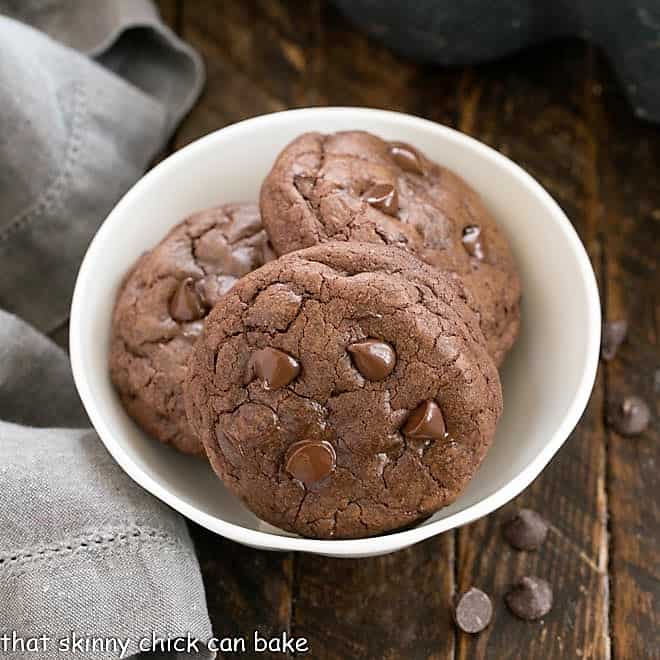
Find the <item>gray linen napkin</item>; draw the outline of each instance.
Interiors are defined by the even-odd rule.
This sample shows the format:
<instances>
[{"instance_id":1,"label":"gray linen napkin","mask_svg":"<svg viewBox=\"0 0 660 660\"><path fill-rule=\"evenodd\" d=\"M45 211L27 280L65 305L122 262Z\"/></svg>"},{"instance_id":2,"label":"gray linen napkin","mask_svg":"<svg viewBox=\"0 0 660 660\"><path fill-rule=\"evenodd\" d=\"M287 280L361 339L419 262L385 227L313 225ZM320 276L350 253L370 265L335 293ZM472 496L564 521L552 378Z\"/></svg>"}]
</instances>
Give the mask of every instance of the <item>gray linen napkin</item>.
<instances>
[{"instance_id":1,"label":"gray linen napkin","mask_svg":"<svg viewBox=\"0 0 660 660\"><path fill-rule=\"evenodd\" d=\"M212 636L199 567L186 524L180 516L136 486L114 462L92 430L83 428L35 428L47 424L83 426L87 419L79 401L64 351L15 316L0 311L0 420L0 436L0 655L17 659L59 660L72 657L74 636L85 639L82 643L97 643L97 653L87 648L76 655L93 660L119 657L120 640L128 654L138 653L140 640L187 636L204 641ZM44 634L49 640L29 652L26 644ZM197 658L211 658L211 654L200 645Z\"/></svg>"},{"instance_id":2,"label":"gray linen napkin","mask_svg":"<svg viewBox=\"0 0 660 660\"><path fill-rule=\"evenodd\" d=\"M81 259L92 235L119 197L127 190L166 143L179 119L187 112L200 92L204 73L199 57L160 22L151 4L145 0L0 0L0 13L43 27L51 36L0 15L0 265L0 307L17 314L41 330L50 331L68 318L72 288Z\"/></svg>"},{"instance_id":3,"label":"gray linen napkin","mask_svg":"<svg viewBox=\"0 0 660 660\"><path fill-rule=\"evenodd\" d=\"M0 311L0 658L54 660L75 657L103 660L137 653L152 637L209 639L211 631L199 567L184 520L139 488L119 469L90 428L75 391L66 354L16 315ZM42 330L51 330L67 319L75 274L89 240L113 204L138 177L161 148L200 92L203 74L199 57L161 24L151 4L145 0L30 0L0 1L0 11L39 28L0 15L0 306L23 317ZM209 658L214 655L202 647L194 657ZM156 657L185 657L174 652Z\"/></svg>"}]
</instances>

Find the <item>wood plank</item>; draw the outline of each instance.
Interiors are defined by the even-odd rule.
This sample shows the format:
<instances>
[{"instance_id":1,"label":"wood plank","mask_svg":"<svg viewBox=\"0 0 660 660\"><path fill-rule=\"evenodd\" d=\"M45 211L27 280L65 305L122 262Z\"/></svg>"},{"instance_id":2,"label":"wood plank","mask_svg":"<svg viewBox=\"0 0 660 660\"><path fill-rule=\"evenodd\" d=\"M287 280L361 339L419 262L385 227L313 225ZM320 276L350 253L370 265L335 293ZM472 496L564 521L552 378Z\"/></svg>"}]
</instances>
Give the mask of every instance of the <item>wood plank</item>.
<instances>
[{"instance_id":1,"label":"wood plank","mask_svg":"<svg viewBox=\"0 0 660 660\"><path fill-rule=\"evenodd\" d=\"M575 657L600 659L609 657L605 464L605 444L602 423L603 381L600 376L588 408L580 424L548 468L517 500L483 520L460 530L457 544L458 590L475 585L492 594L496 611L492 625L478 636L459 635L456 658L558 658ZM599 230L598 182L595 172L595 139L585 115L584 96L589 85L588 50L581 44L569 42L527 52L500 63L475 68L474 80L464 91L464 98L473 100L473 111L461 127L513 158L543 183L571 218L588 250L597 271L602 258ZM506 608L502 598L515 580L525 575L538 575L554 586L555 608L539 623L526 623L515 618ZM552 524L548 540L537 553L525 553L511 549L502 537L502 525L518 507L527 507L542 513Z\"/></svg>"},{"instance_id":2,"label":"wood plank","mask_svg":"<svg viewBox=\"0 0 660 660\"><path fill-rule=\"evenodd\" d=\"M394 554L382 557L357 559L331 559L304 554L297 558L296 583L294 595L293 634L309 639L311 654L315 659L346 659L453 658L454 637L450 614L453 579L453 534L445 534Z\"/></svg>"},{"instance_id":3,"label":"wood plank","mask_svg":"<svg viewBox=\"0 0 660 660\"><path fill-rule=\"evenodd\" d=\"M318 101L324 105L366 106L405 112L453 126L459 121L460 86L464 76L462 71L422 65L399 57L379 43L356 30L329 4L324 7L322 19L322 45L320 57L319 88Z\"/></svg>"},{"instance_id":4,"label":"wood plank","mask_svg":"<svg viewBox=\"0 0 660 660\"><path fill-rule=\"evenodd\" d=\"M628 338L613 361L606 366L607 398L616 401L629 394L637 394L648 402L653 412L652 426L639 437L625 438L609 430L608 488L610 496L611 538L612 643L615 657L625 658L660 657L660 476L658 470L660 463L660 276L657 270L660 251L660 129L632 118L632 113L606 63L600 58L595 65L601 101L593 107L592 123L597 127L600 149L598 161L602 186L603 222L606 232L606 312L609 319L627 318L629 322Z\"/></svg>"},{"instance_id":5,"label":"wood plank","mask_svg":"<svg viewBox=\"0 0 660 660\"><path fill-rule=\"evenodd\" d=\"M207 85L201 99L179 130L176 145L180 147L204 134L245 118L298 106L310 105L314 100L316 87L316 62L318 55L318 2L295 4L284 2L243 2L235 1L220 3L200 0L183 6L182 36L204 56L207 72Z\"/></svg>"},{"instance_id":6,"label":"wood plank","mask_svg":"<svg viewBox=\"0 0 660 660\"><path fill-rule=\"evenodd\" d=\"M314 82L317 68L320 4L317 0L304 3L294 3L284 0L250 0L219 3L207 0L187 4L185 8L186 26L195 30L196 34L212 38L216 50L223 54L224 59L251 81L252 85L269 96L286 101L288 107L312 104L315 90Z\"/></svg>"},{"instance_id":7,"label":"wood plank","mask_svg":"<svg viewBox=\"0 0 660 660\"><path fill-rule=\"evenodd\" d=\"M197 552L204 581L209 612L215 636L220 639L224 637L246 637L246 653L237 653L236 657L272 657L267 653L253 654L252 637L255 630L264 638L281 637L283 632L290 633L291 609L291 592L293 563L291 554L259 551L234 543L196 525L189 523ZM221 657L232 657L232 653L223 653Z\"/></svg>"}]
</instances>

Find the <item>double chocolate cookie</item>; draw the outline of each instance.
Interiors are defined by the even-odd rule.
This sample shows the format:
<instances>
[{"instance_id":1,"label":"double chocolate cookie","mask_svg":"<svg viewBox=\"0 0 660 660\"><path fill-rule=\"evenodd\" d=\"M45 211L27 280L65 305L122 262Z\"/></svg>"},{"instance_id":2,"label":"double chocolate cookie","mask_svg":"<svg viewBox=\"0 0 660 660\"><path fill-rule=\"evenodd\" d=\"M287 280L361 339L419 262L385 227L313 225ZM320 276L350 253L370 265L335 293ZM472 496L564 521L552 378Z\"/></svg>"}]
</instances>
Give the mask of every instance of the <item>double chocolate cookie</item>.
<instances>
[{"instance_id":1,"label":"double chocolate cookie","mask_svg":"<svg viewBox=\"0 0 660 660\"><path fill-rule=\"evenodd\" d=\"M347 538L369 536L415 523L451 502L471 479L493 438L502 403L498 373L458 276L435 270L402 250L371 243L329 243L286 255L243 277L213 308L191 357L185 389L186 408L191 426L204 445L212 466L225 484L260 518L287 530L319 538Z\"/></svg>"},{"instance_id":2,"label":"double chocolate cookie","mask_svg":"<svg viewBox=\"0 0 660 660\"><path fill-rule=\"evenodd\" d=\"M239 278L274 257L260 219L258 207L248 204L230 204L197 213L178 225L151 251L142 256L124 280L114 310L110 359L111 378L128 413L151 435L185 453L202 454L203 447L189 427L185 415L182 388L192 347L201 330L208 311Z\"/></svg>"},{"instance_id":3,"label":"double chocolate cookie","mask_svg":"<svg viewBox=\"0 0 660 660\"><path fill-rule=\"evenodd\" d=\"M314 133L304 134L289 144L280 155L262 187L260 202L263 220L276 252L282 254L328 241L366 241L404 248L433 266L460 274L471 297L470 304L476 311L491 354L498 366L515 340L519 327L520 282L506 239L474 190L457 175L431 161L410 145L399 142L387 142L366 132L353 131L325 135Z\"/></svg>"}]
</instances>

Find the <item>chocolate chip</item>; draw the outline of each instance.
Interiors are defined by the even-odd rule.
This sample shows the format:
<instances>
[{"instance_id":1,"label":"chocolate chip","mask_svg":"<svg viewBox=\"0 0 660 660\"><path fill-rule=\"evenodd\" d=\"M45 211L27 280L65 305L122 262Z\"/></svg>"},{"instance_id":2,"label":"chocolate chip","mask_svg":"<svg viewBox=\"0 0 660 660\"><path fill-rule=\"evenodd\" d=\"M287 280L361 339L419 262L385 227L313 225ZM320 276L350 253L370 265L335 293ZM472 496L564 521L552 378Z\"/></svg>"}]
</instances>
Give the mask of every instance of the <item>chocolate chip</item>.
<instances>
[{"instance_id":1,"label":"chocolate chip","mask_svg":"<svg viewBox=\"0 0 660 660\"><path fill-rule=\"evenodd\" d=\"M446 434L446 429L444 419L441 411L438 405L434 401L429 400L418 406L409 416L403 428L403 433L407 436L411 438L423 440L434 440L443 438Z\"/></svg>"},{"instance_id":2,"label":"chocolate chip","mask_svg":"<svg viewBox=\"0 0 660 660\"><path fill-rule=\"evenodd\" d=\"M364 193L363 197L368 204L391 216L396 216L398 209L398 195L395 187L390 184L384 183L377 183L372 186Z\"/></svg>"},{"instance_id":3,"label":"chocolate chip","mask_svg":"<svg viewBox=\"0 0 660 660\"><path fill-rule=\"evenodd\" d=\"M636 396L626 396L623 400L610 403L607 415L607 422L611 426L621 435L630 436L638 435L647 429L650 423L651 415L649 407L644 400Z\"/></svg>"},{"instance_id":4,"label":"chocolate chip","mask_svg":"<svg viewBox=\"0 0 660 660\"><path fill-rule=\"evenodd\" d=\"M286 459L286 471L299 481L308 486L321 481L334 471L336 464L336 452L330 443L326 441L308 441L304 440L293 443L288 449Z\"/></svg>"},{"instance_id":5,"label":"chocolate chip","mask_svg":"<svg viewBox=\"0 0 660 660\"><path fill-rule=\"evenodd\" d=\"M493 608L491 600L487 594L477 588L473 587L461 594L456 598L453 613L454 620L457 626L463 631L467 633L478 633L485 629L491 621Z\"/></svg>"},{"instance_id":6,"label":"chocolate chip","mask_svg":"<svg viewBox=\"0 0 660 660\"><path fill-rule=\"evenodd\" d=\"M179 322L189 322L201 319L205 316L206 309L198 292L197 292L193 278L189 277L180 282L171 299L169 305L170 314L173 319Z\"/></svg>"},{"instance_id":7,"label":"chocolate chip","mask_svg":"<svg viewBox=\"0 0 660 660\"><path fill-rule=\"evenodd\" d=\"M196 240L194 250L197 260L211 270L219 272L228 272L232 265L233 257L233 248L228 242L223 230L219 228L212 228Z\"/></svg>"},{"instance_id":8,"label":"chocolate chip","mask_svg":"<svg viewBox=\"0 0 660 660\"><path fill-rule=\"evenodd\" d=\"M551 610L553 602L553 595L551 587L546 581L536 577L524 577L505 595L505 602L513 614L522 619L530 621L539 619L544 616Z\"/></svg>"},{"instance_id":9,"label":"chocolate chip","mask_svg":"<svg viewBox=\"0 0 660 660\"><path fill-rule=\"evenodd\" d=\"M421 160L415 149L406 143L396 142L390 143L390 153L394 161L402 170L413 173L422 175L424 171Z\"/></svg>"},{"instance_id":10,"label":"chocolate chip","mask_svg":"<svg viewBox=\"0 0 660 660\"><path fill-rule=\"evenodd\" d=\"M367 379L373 381L379 381L389 376L396 364L396 353L390 344L373 339L369 339L348 346L348 350L351 354L354 362L359 372Z\"/></svg>"},{"instance_id":11,"label":"chocolate chip","mask_svg":"<svg viewBox=\"0 0 660 660\"><path fill-rule=\"evenodd\" d=\"M547 536L549 526L546 520L536 512L529 509L521 509L517 513L506 525L504 529L504 535L508 542L516 549L532 551L537 550L543 543Z\"/></svg>"},{"instance_id":12,"label":"chocolate chip","mask_svg":"<svg viewBox=\"0 0 660 660\"><path fill-rule=\"evenodd\" d=\"M311 197L314 188L315 180L312 176L299 175L295 175L293 181L296 188L301 194L305 198Z\"/></svg>"},{"instance_id":13,"label":"chocolate chip","mask_svg":"<svg viewBox=\"0 0 660 660\"><path fill-rule=\"evenodd\" d=\"M485 257L485 250L481 238L481 232L480 227L474 225L470 225L463 228L462 242L467 253L471 256L479 260L483 260Z\"/></svg>"},{"instance_id":14,"label":"chocolate chip","mask_svg":"<svg viewBox=\"0 0 660 660\"><path fill-rule=\"evenodd\" d=\"M252 365L256 376L262 381L264 389L269 390L274 390L285 386L292 382L298 375L300 371L300 366L297 360L285 352L269 347L256 351L252 358Z\"/></svg>"},{"instance_id":15,"label":"chocolate chip","mask_svg":"<svg viewBox=\"0 0 660 660\"><path fill-rule=\"evenodd\" d=\"M627 333L628 325L626 320L616 320L603 323L601 350L601 356L603 360L608 361L612 360L615 356L619 347L625 339Z\"/></svg>"}]
</instances>

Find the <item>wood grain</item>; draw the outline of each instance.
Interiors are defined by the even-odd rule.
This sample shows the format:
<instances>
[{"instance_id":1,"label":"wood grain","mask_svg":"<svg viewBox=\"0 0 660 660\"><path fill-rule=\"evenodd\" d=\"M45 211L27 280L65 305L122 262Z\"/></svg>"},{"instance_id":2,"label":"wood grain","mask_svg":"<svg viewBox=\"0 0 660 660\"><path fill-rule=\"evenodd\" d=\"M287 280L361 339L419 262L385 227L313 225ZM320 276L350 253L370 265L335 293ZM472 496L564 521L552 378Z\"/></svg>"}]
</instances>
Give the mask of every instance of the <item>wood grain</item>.
<instances>
[{"instance_id":1,"label":"wood grain","mask_svg":"<svg viewBox=\"0 0 660 660\"><path fill-rule=\"evenodd\" d=\"M195 525L190 525L204 580L208 607L215 636L220 639L224 637L246 637L248 641L246 647L250 650L252 636L255 629L263 637L270 638L291 632L292 582L293 561L291 553L264 552L245 547L224 539ZM238 654L242 657L251 657L250 654ZM259 653L258 657L270 657ZM231 657L230 653L222 657Z\"/></svg>"},{"instance_id":2,"label":"wood grain","mask_svg":"<svg viewBox=\"0 0 660 660\"><path fill-rule=\"evenodd\" d=\"M398 57L389 50L352 27L329 3L323 7L321 31L319 86L318 96L321 103L327 105L365 106L406 112L422 116L453 126L459 121L459 87L465 74L459 70L450 70L418 65Z\"/></svg>"},{"instance_id":3,"label":"wood grain","mask_svg":"<svg viewBox=\"0 0 660 660\"><path fill-rule=\"evenodd\" d=\"M456 658L578 657L600 659L609 657L605 464L605 445L602 421L603 381L599 377L589 406L578 427L544 473L516 501L482 520L459 531L457 549L458 587L461 591L475 585L492 594L495 605L494 623L479 636L459 635ZM478 100L463 128L513 158L546 186L569 216L585 244L598 273L601 260L594 148L595 138L584 114L584 97L589 80L588 49L579 43L567 42L550 49L538 49L501 63L476 68L465 98ZM502 599L512 583L523 575L537 575L551 583L556 598L553 610L540 622L528 623L518 620L507 610ZM552 523L548 540L538 552L528 553L512 550L502 538L503 523L520 507L535 509Z\"/></svg>"},{"instance_id":4,"label":"wood grain","mask_svg":"<svg viewBox=\"0 0 660 660\"><path fill-rule=\"evenodd\" d=\"M639 437L626 438L608 430L608 488L610 496L611 538L610 570L612 585L611 627L615 657L625 658L660 657L660 476L658 468L660 464L660 275L657 268L660 249L660 133L657 127L630 120L630 111L604 60L598 59L594 66L600 93L591 106L592 122L597 128L601 145L598 160L606 241L605 276L605 308L608 319L626 318L629 322L628 337L616 357L605 369L607 400L617 401L626 395L635 394L645 399L654 411L651 427Z\"/></svg>"},{"instance_id":5,"label":"wood grain","mask_svg":"<svg viewBox=\"0 0 660 660\"><path fill-rule=\"evenodd\" d=\"M293 634L308 638L313 658L335 660L380 658L384 660L403 658L453 658L454 638L450 614L450 606L453 587L453 535L445 534L394 554L382 557L359 559L332 559L309 555L297 556L293 619Z\"/></svg>"},{"instance_id":6,"label":"wood grain","mask_svg":"<svg viewBox=\"0 0 660 660\"><path fill-rule=\"evenodd\" d=\"M312 103L316 87L316 59L318 55L318 2L296 4L283 2L217 2L200 0L182 5L182 36L203 55L206 67L207 83L202 97L177 134L176 146L180 147L202 135L226 125L249 117Z\"/></svg>"},{"instance_id":7,"label":"wood grain","mask_svg":"<svg viewBox=\"0 0 660 660\"><path fill-rule=\"evenodd\" d=\"M232 544L193 526L216 635L240 635L257 628L265 634L285 631L308 638L314 658L567 658L649 658L660 645L658 611L659 590L658 431L658 281L657 268L660 185L655 179L660 163L659 131L636 120L621 98L611 74L591 49L575 41L529 51L499 63L460 70L441 69L405 61L352 28L328 3L255 0L222 2L160 0L168 21L205 57L208 79L206 92L177 135L176 146L239 119L271 111L310 104L363 105L406 111L457 127L484 140L523 165L546 186L572 219L593 261L609 318L626 317L631 321L630 339L616 361L601 370L589 407L575 432L547 469L516 502L484 520L388 557L354 560L261 553ZM547 578L555 588L556 605L543 623L520 622L508 612L501 599L511 582L525 573ZM630 440L604 430L604 399L631 390L645 397L655 405L656 425L641 438ZM496 620L479 636L459 635L450 621L449 604L454 591L474 584L493 594ZM520 553L509 548L500 535L503 522L520 505L539 510L553 524L548 541L538 553Z\"/></svg>"}]
</instances>

